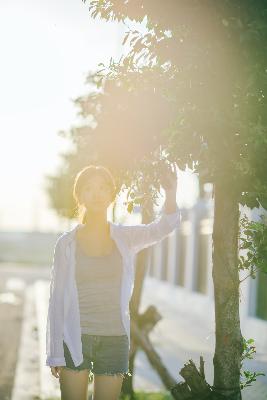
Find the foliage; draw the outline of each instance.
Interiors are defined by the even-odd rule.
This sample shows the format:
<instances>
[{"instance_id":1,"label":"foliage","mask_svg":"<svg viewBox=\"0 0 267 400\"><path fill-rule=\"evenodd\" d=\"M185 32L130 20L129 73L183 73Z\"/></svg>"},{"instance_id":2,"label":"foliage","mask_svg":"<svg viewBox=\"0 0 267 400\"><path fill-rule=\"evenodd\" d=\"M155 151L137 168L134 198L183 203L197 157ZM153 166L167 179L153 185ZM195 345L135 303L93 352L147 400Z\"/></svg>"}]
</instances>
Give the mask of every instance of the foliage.
<instances>
[{"instance_id":1,"label":"foliage","mask_svg":"<svg viewBox=\"0 0 267 400\"><path fill-rule=\"evenodd\" d=\"M122 76L118 79L111 76L102 80L99 74L90 74L87 79L93 91L77 98L73 101L78 108L78 115L83 118L83 123L79 126L73 127L68 131L61 131L60 134L66 138L70 138L74 145L73 151L63 156L63 170L59 171L58 176L48 178L48 190L53 206L61 215L73 218L75 214L75 205L73 201L71 191L74 178L79 169L88 164L97 162L108 167L114 175L118 192L127 190L127 212L132 212L134 206L138 204L144 207L152 200L155 205L160 192L160 181L166 165L169 163L166 151L168 136L165 129L175 112L160 92L160 87L164 87L165 77L147 71L145 88L137 78L137 73L132 73L126 77ZM154 90L157 75L158 90ZM98 91L100 80L103 90ZM149 109L145 106L150 103Z\"/></svg>"},{"instance_id":2,"label":"foliage","mask_svg":"<svg viewBox=\"0 0 267 400\"><path fill-rule=\"evenodd\" d=\"M230 192L238 192L239 202L250 207L267 206L266 165L267 160L266 109L266 65L264 55L267 49L267 27L266 22L267 4L259 1L216 1L212 3L192 0L182 1L151 2L147 0L126 1L121 0L113 1L90 1L89 10L93 18L99 17L109 21L124 21L128 18L135 21L143 22L147 19L145 32L135 27L126 32L124 42L130 46L130 50L118 64L112 64L103 69L103 75L119 79L128 72L139 72L139 80L145 84L147 76L146 72L164 75L166 89L176 108L176 115L169 130L171 156L176 158L178 165L183 170L186 164L200 174L200 179L204 182L224 182Z\"/></svg>"},{"instance_id":3,"label":"foliage","mask_svg":"<svg viewBox=\"0 0 267 400\"><path fill-rule=\"evenodd\" d=\"M246 215L240 219L240 224L239 245L239 251L245 250L246 254L244 255L240 254L238 267L240 271L248 271L249 273L243 280L250 276L254 279L256 278L256 272L260 270L265 273L267 273L267 226L266 215L262 214L260 217L260 221L250 221Z\"/></svg>"},{"instance_id":4,"label":"foliage","mask_svg":"<svg viewBox=\"0 0 267 400\"><path fill-rule=\"evenodd\" d=\"M242 390L246 387L251 386L252 383L255 382L257 377L260 376L265 376L265 373L253 372L247 370L243 370L243 361L246 359L253 359L253 356L256 352L254 339L251 338L247 340L243 337L243 352L241 358L241 367L240 376L241 378L240 387Z\"/></svg>"},{"instance_id":5,"label":"foliage","mask_svg":"<svg viewBox=\"0 0 267 400\"><path fill-rule=\"evenodd\" d=\"M78 168L96 160L111 169L117 177L118 188L124 183L128 188L134 183L137 196L141 189L134 177L142 171L147 180L151 180L151 166L154 159L164 153L182 169L189 167L199 174L201 183L223 181L229 195L234 192L238 194L238 202L249 207L267 206L267 194L266 171L267 159L266 68L264 55L267 49L267 28L266 24L267 6L260 1L215 1L211 7L210 3L191 0L185 2L172 0L151 2L147 0L89 1L89 11L93 18L124 22L128 19L144 23L146 19L146 30L128 27L123 42L131 49L116 62L112 57L108 66L101 62L97 71L88 73L87 82L91 88L88 94L77 98L74 102L80 109L79 114L85 119L81 127L73 127L63 134L71 139L76 148L64 161L64 171L60 170L49 192L53 205L61 214L72 217L74 213L70 192L63 196L64 188L69 187ZM155 197L154 184L145 191ZM61 190L55 200L55 186ZM129 205L130 212L134 205Z\"/></svg>"}]
</instances>

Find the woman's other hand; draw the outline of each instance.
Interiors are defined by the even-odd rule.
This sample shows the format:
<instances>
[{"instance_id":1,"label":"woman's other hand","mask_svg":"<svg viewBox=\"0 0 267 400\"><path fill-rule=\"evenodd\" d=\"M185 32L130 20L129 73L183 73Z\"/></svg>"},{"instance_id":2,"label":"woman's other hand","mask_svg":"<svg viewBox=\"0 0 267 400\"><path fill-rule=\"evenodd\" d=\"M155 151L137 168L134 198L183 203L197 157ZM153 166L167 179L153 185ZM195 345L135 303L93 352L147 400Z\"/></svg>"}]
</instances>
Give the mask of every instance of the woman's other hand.
<instances>
[{"instance_id":1,"label":"woman's other hand","mask_svg":"<svg viewBox=\"0 0 267 400\"><path fill-rule=\"evenodd\" d=\"M63 366L56 366L54 367L50 367L52 375L57 378L61 377L60 376L60 374L62 367Z\"/></svg>"}]
</instances>

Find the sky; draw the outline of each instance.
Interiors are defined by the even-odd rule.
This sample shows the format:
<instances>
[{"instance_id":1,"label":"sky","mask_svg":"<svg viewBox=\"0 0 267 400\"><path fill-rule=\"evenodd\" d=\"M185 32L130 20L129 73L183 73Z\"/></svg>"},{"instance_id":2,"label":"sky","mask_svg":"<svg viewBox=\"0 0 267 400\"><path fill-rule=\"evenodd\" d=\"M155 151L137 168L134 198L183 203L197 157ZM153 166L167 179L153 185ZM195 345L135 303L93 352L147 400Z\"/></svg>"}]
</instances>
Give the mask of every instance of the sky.
<instances>
[{"instance_id":1,"label":"sky","mask_svg":"<svg viewBox=\"0 0 267 400\"><path fill-rule=\"evenodd\" d=\"M57 133L62 130L68 130L70 126L78 124L77 109L74 105L73 100L89 90L84 81L89 72L95 70L100 62L108 63L110 56L118 60L123 50L121 43L127 27L121 24L93 19L89 14L88 5L79 0L68 1L58 0L23 0L1 0L0 7L0 128L1 143L0 150L0 175L1 185L0 208L0 231L57 231L63 229L67 222L58 217L51 208L44 188L45 174L53 174L60 165L60 154L71 145ZM183 175L181 178L184 183L184 197L180 201L188 207L195 199L196 193L195 177L187 178Z\"/></svg>"}]
</instances>

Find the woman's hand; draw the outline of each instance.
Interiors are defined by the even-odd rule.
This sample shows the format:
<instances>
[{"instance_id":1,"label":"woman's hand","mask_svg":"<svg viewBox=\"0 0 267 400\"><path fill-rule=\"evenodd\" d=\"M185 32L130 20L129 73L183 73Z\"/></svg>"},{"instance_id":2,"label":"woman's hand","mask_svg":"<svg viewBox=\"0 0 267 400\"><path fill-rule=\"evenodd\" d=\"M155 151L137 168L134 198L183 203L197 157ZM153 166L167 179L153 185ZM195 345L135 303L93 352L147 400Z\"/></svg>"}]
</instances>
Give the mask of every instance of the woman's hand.
<instances>
[{"instance_id":1,"label":"woman's hand","mask_svg":"<svg viewBox=\"0 0 267 400\"><path fill-rule=\"evenodd\" d=\"M61 377L60 376L60 374L62 367L63 366L56 366L54 367L50 367L52 375L57 378Z\"/></svg>"},{"instance_id":2,"label":"woman's hand","mask_svg":"<svg viewBox=\"0 0 267 400\"><path fill-rule=\"evenodd\" d=\"M164 162L161 167L160 178L161 182L160 180L161 185L165 191L168 191L176 193L177 187L177 180L176 163L168 163Z\"/></svg>"}]
</instances>

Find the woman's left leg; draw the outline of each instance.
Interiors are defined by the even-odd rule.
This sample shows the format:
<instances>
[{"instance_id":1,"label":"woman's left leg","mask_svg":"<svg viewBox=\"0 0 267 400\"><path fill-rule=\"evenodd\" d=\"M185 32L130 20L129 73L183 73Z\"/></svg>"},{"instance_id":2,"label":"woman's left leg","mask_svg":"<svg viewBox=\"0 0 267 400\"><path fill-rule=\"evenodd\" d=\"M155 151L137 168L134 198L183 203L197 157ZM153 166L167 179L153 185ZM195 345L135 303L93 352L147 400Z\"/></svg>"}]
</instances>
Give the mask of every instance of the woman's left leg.
<instances>
[{"instance_id":1,"label":"woman's left leg","mask_svg":"<svg viewBox=\"0 0 267 400\"><path fill-rule=\"evenodd\" d=\"M129 358L128 338L126 334L118 336L97 336L95 356L93 369L94 379L94 393L93 400L118 400L120 395L124 376L128 374Z\"/></svg>"},{"instance_id":2,"label":"woman's left leg","mask_svg":"<svg viewBox=\"0 0 267 400\"><path fill-rule=\"evenodd\" d=\"M94 385L93 400L118 400L121 392L122 383L124 378L123 374L105 375L100 375L94 374Z\"/></svg>"}]
</instances>

